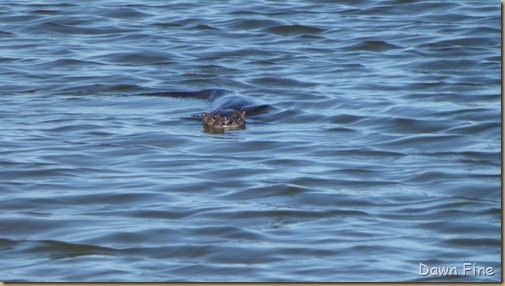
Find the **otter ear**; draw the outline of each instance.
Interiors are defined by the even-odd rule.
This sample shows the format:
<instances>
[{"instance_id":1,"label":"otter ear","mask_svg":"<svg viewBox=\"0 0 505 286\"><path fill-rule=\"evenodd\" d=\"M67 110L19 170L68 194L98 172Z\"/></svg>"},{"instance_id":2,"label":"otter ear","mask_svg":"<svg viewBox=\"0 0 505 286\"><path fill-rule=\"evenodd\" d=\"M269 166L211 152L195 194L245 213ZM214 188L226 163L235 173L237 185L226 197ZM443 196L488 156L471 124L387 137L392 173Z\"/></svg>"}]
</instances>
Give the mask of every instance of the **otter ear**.
<instances>
[{"instance_id":1,"label":"otter ear","mask_svg":"<svg viewBox=\"0 0 505 286\"><path fill-rule=\"evenodd\" d=\"M247 117L246 116L246 111L244 110L240 112L243 118Z\"/></svg>"},{"instance_id":2,"label":"otter ear","mask_svg":"<svg viewBox=\"0 0 505 286\"><path fill-rule=\"evenodd\" d=\"M202 115L204 119L208 119L206 118L210 115L208 113L204 112Z\"/></svg>"}]
</instances>

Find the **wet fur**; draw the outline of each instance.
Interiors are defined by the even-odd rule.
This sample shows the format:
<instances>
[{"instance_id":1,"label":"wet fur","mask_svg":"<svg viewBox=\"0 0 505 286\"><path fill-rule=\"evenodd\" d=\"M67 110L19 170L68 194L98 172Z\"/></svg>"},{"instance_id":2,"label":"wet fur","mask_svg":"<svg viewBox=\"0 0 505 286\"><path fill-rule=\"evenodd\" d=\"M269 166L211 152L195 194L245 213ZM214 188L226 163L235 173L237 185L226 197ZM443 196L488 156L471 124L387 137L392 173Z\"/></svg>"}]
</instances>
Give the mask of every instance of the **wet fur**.
<instances>
[{"instance_id":1,"label":"wet fur","mask_svg":"<svg viewBox=\"0 0 505 286\"><path fill-rule=\"evenodd\" d=\"M238 95L230 91L219 89L204 89L206 90L182 92L168 92L148 93L143 95L167 97L188 98L207 99L211 101L211 111L202 113L204 127L208 129L230 129L234 130L239 129L245 129L246 120L245 122L246 116L249 116L265 112L269 105L260 105L253 99L249 97Z\"/></svg>"}]
</instances>

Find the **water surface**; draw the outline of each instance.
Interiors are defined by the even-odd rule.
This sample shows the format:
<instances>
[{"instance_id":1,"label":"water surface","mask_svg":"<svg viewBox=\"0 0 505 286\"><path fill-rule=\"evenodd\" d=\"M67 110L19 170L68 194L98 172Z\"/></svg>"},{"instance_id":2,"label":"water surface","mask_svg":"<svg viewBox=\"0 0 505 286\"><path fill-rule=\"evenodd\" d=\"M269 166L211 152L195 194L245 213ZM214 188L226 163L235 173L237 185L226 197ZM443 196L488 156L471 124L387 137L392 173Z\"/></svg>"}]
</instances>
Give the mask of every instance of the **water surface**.
<instances>
[{"instance_id":1,"label":"water surface","mask_svg":"<svg viewBox=\"0 0 505 286\"><path fill-rule=\"evenodd\" d=\"M90 1L79 3L61 0L44 3L37 1L10 1L0 6L0 210L0 280L7 281L412 281L501 281L500 102L500 13L498 4L490 1L305 1L184 1ZM246 129L209 135L192 116L208 110L206 100L138 96L146 92L178 90L187 91L218 87L243 94L274 107L269 113L250 118ZM463 262L494 268L494 276L421 276L420 262L432 267L458 267L461 275Z\"/></svg>"}]
</instances>

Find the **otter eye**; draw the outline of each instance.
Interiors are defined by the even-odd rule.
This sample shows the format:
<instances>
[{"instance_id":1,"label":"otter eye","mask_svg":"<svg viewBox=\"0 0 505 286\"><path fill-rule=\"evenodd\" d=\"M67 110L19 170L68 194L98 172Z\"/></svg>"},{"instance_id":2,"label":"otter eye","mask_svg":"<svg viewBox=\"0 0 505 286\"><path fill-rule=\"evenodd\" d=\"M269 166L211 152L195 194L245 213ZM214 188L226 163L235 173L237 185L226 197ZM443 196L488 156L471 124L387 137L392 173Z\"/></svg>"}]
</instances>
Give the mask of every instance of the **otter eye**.
<instances>
[{"instance_id":1,"label":"otter eye","mask_svg":"<svg viewBox=\"0 0 505 286\"><path fill-rule=\"evenodd\" d=\"M216 114L215 116L214 114L212 117L213 120L216 120L217 118Z\"/></svg>"}]
</instances>

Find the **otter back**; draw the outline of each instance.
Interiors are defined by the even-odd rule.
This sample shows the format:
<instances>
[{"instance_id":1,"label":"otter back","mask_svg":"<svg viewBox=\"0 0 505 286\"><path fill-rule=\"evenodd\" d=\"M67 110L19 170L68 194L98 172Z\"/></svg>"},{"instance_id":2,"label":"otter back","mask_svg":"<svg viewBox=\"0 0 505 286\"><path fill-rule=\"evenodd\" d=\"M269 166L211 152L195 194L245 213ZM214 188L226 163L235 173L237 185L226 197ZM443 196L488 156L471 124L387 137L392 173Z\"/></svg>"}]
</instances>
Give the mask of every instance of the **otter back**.
<instances>
[{"instance_id":1,"label":"otter back","mask_svg":"<svg viewBox=\"0 0 505 286\"><path fill-rule=\"evenodd\" d=\"M204 130L212 132L212 129L221 130L228 130L244 129L246 123L245 118L248 116L254 115L265 112L269 105L260 105L253 99L249 97L236 94L236 93L220 89L204 89L206 90L183 92L168 92L148 93L143 95L168 97L208 99L211 101L211 111L202 113Z\"/></svg>"}]
</instances>

